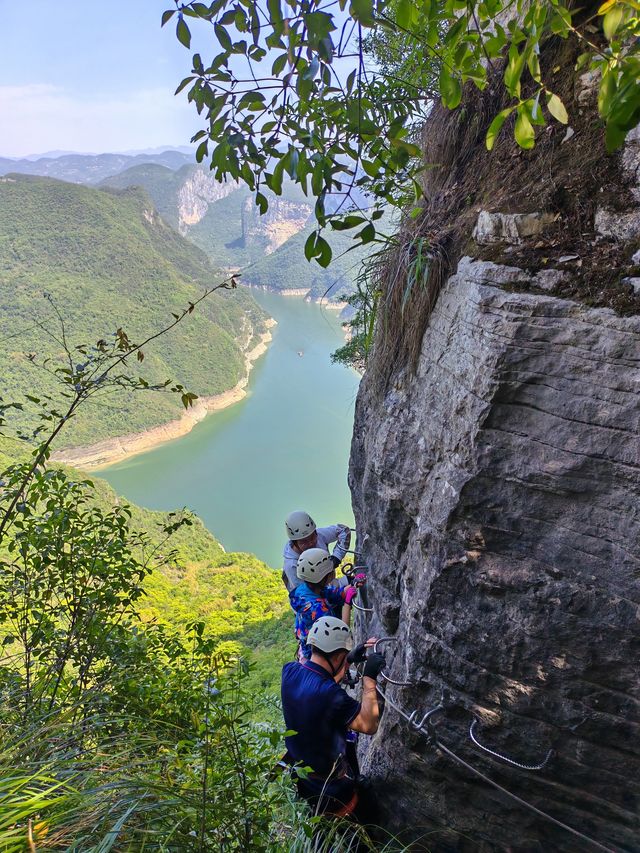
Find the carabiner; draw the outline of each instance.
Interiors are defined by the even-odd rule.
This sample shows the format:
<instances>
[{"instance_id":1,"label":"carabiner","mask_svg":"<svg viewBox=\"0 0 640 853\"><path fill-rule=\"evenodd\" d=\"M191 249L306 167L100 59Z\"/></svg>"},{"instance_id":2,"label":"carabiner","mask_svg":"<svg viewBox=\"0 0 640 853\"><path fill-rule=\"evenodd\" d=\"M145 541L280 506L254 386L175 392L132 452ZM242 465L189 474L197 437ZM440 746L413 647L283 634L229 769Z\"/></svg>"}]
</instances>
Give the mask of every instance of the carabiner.
<instances>
[{"instance_id":1,"label":"carabiner","mask_svg":"<svg viewBox=\"0 0 640 853\"><path fill-rule=\"evenodd\" d=\"M378 674L386 681L397 686L411 686L414 682L406 681L398 681L391 678L383 671ZM398 637L384 637L377 640L374 646L374 652L378 653L378 646L383 643L390 642L398 642Z\"/></svg>"}]
</instances>

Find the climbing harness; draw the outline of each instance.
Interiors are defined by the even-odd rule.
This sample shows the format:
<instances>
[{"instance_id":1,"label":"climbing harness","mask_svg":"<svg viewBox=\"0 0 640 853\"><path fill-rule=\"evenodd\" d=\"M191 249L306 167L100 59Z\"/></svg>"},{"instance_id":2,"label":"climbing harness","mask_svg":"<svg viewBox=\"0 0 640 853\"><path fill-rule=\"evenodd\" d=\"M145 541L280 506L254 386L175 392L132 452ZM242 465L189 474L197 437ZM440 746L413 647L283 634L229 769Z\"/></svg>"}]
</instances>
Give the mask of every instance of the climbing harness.
<instances>
[{"instance_id":1,"label":"climbing harness","mask_svg":"<svg viewBox=\"0 0 640 853\"><path fill-rule=\"evenodd\" d=\"M479 748L490 755L504 762L522 770L529 771L540 771L545 768L555 751L550 749L545 758L541 763L534 765L526 765L518 762L481 744L475 735L475 729L478 721L475 717L470 725L469 736L472 742Z\"/></svg>"}]
</instances>

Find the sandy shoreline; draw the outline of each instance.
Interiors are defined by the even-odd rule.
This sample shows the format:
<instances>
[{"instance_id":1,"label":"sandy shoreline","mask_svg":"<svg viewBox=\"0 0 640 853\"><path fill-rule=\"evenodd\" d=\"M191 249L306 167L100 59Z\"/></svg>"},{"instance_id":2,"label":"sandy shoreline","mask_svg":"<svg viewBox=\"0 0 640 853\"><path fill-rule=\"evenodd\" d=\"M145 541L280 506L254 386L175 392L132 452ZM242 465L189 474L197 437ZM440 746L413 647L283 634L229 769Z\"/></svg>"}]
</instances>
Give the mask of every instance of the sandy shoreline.
<instances>
[{"instance_id":1,"label":"sandy shoreline","mask_svg":"<svg viewBox=\"0 0 640 853\"><path fill-rule=\"evenodd\" d=\"M50 461L62 463L85 469L98 469L131 457L187 434L211 412L219 411L238 402L246 396L246 389L253 364L267 349L272 337L270 330L277 322L271 317L265 323L267 330L261 335L258 343L245 354L246 375L233 388L216 395L198 398L191 407L183 412L180 418L139 433L126 434L83 447L71 448L54 452Z\"/></svg>"},{"instance_id":2,"label":"sandy shoreline","mask_svg":"<svg viewBox=\"0 0 640 853\"><path fill-rule=\"evenodd\" d=\"M306 288L298 288L280 289L268 287L264 285L256 285L246 281L241 284L250 289L256 289L282 296L289 297L304 297L306 301L320 306L327 309L341 311L350 304L345 301L330 301L324 298L318 299L309 298L310 289Z\"/></svg>"}]
</instances>

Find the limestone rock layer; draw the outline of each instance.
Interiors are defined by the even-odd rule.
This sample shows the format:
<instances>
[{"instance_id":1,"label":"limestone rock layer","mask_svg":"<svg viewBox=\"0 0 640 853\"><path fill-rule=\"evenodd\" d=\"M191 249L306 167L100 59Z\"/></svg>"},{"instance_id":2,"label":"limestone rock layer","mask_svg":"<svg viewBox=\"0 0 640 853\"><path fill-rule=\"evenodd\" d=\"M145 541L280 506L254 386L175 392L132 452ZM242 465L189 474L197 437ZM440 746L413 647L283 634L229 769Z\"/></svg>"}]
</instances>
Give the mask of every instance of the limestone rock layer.
<instances>
[{"instance_id":1,"label":"limestone rock layer","mask_svg":"<svg viewBox=\"0 0 640 853\"><path fill-rule=\"evenodd\" d=\"M398 642L385 647L390 675L413 686L388 688L394 703L420 715L438 702L444 689L449 708L437 731L442 742L509 790L612 850L640 851L640 320L543 294L511 290L527 273L503 265L463 258L439 295L425 332L415 375L402 369L381 394L365 373L357 403L350 476L358 533L370 567L369 601L375 612L358 623L360 633L395 636ZM364 766L380 793L381 820L408 839L424 835L425 850L587 851L590 845L514 802L433 749L387 705L378 734L362 750ZM467 732L475 717L480 741L523 764L537 764L551 748L555 755L541 772L526 772L494 759L473 745Z\"/></svg>"}]
</instances>

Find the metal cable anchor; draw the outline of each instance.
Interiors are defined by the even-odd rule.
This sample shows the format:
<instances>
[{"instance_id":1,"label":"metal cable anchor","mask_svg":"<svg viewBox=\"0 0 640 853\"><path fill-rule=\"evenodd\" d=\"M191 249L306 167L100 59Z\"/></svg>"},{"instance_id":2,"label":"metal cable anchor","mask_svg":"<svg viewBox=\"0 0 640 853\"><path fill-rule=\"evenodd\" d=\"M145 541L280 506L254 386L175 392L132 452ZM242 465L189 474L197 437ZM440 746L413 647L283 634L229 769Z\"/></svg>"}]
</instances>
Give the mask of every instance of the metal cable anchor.
<instances>
[{"instance_id":1,"label":"metal cable anchor","mask_svg":"<svg viewBox=\"0 0 640 853\"><path fill-rule=\"evenodd\" d=\"M393 679L386 675L384 671L379 672L379 676L389 683L399 686L411 686L414 682L406 681L398 681ZM397 642L398 638L396 637L384 637L377 640L374 646L374 652L378 653L378 646L383 643L390 642Z\"/></svg>"},{"instance_id":2,"label":"metal cable anchor","mask_svg":"<svg viewBox=\"0 0 640 853\"><path fill-rule=\"evenodd\" d=\"M445 707L441 704L439 704L426 712L420 721L416 720L417 710L415 710L409 715L408 720L409 724L419 732L423 734L432 745L437 746L438 743L437 734L433 718L440 713L445 713Z\"/></svg>"},{"instance_id":3,"label":"metal cable anchor","mask_svg":"<svg viewBox=\"0 0 640 853\"><path fill-rule=\"evenodd\" d=\"M479 741L475 735L475 729L478 722L477 718L474 718L470 726L469 733L470 738L477 747L493 757L498 759L517 768L528 771L540 771L547 765L554 753L554 750L549 750L545 758L541 763L534 765L526 765L516 761L483 745Z\"/></svg>"}]
</instances>

